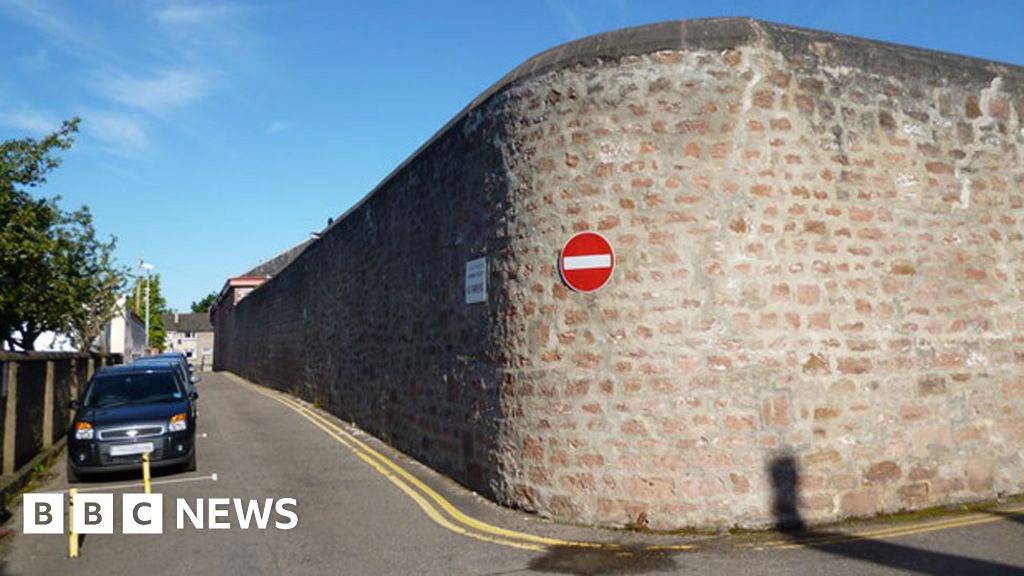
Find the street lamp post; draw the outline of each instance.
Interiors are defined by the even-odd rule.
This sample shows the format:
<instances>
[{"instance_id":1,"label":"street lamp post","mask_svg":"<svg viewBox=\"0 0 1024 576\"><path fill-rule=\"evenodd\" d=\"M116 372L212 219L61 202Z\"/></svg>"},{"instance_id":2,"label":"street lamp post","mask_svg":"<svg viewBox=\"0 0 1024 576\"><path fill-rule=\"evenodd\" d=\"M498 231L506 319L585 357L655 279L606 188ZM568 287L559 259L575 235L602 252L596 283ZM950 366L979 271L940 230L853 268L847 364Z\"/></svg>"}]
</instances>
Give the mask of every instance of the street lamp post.
<instances>
[{"instance_id":1,"label":"street lamp post","mask_svg":"<svg viewBox=\"0 0 1024 576\"><path fill-rule=\"evenodd\" d=\"M148 355L150 347L150 270L153 270L153 265L148 263L143 263L142 266L146 271L145 286L145 347L144 354Z\"/></svg>"}]
</instances>

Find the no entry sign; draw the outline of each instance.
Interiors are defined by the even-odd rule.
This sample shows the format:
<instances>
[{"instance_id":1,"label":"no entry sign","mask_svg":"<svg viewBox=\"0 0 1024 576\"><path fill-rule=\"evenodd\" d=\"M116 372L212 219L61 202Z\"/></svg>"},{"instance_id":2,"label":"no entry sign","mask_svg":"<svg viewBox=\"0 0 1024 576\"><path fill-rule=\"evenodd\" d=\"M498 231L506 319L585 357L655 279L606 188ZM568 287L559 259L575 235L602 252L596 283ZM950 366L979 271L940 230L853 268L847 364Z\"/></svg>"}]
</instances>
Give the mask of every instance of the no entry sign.
<instances>
[{"instance_id":1,"label":"no entry sign","mask_svg":"<svg viewBox=\"0 0 1024 576\"><path fill-rule=\"evenodd\" d=\"M569 239L563 247L559 261L559 267L563 278L567 285L574 290L581 292L591 292L599 289L607 283L613 273L615 262L615 256L611 245L606 238L596 232L582 232Z\"/></svg>"}]
</instances>

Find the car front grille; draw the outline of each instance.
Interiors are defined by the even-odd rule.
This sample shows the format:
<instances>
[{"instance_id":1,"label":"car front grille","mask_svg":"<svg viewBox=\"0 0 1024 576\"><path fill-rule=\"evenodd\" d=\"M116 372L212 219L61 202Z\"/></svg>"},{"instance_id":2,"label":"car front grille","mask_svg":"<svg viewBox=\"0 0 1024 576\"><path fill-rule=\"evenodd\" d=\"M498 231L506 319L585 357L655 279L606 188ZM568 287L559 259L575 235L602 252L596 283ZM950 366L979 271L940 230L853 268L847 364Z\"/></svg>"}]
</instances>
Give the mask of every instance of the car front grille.
<instances>
[{"instance_id":1,"label":"car front grille","mask_svg":"<svg viewBox=\"0 0 1024 576\"><path fill-rule=\"evenodd\" d=\"M127 427L102 430L97 433L100 440L128 440L155 437L164 434L164 427L156 425L147 426Z\"/></svg>"}]
</instances>

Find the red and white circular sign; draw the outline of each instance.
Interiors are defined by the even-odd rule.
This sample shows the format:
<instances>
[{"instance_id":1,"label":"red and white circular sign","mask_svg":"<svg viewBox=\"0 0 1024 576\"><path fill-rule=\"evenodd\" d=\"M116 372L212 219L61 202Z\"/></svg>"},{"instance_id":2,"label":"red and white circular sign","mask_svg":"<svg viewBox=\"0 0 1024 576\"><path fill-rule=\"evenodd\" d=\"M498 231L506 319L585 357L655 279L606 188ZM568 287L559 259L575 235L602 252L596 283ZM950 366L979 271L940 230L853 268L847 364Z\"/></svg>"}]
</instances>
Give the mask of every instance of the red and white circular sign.
<instances>
[{"instance_id":1,"label":"red and white circular sign","mask_svg":"<svg viewBox=\"0 0 1024 576\"><path fill-rule=\"evenodd\" d=\"M612 275L615 263L615 254L609 241L600 234L593 232L583 232L575 235L567 241L562 250L559 262L559 268L562 276L567 285L575 291L584 292L591 292L599 289L607 283Z\"/></svg>"}]
</instances>

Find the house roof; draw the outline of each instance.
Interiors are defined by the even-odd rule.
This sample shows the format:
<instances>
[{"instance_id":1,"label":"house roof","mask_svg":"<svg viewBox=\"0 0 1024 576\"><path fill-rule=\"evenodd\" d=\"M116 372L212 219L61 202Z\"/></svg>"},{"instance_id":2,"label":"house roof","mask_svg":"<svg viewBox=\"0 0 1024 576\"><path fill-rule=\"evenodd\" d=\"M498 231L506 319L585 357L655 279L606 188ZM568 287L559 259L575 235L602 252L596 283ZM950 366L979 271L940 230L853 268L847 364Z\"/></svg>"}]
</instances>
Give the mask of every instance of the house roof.
<instances>
[{"instance_id":1,"label":"house roof","mask_svg":"<svg viewBox=\"0 0 1024 576\"><path fill-rule=\"evenodd\" d=\"M274 276L301 254L311 243L315 239L309 238L285 250L266 260L243 274L244 277L261 276Z\"/></svg>"},{"instance_id":2,"label":"house roof","mask_svg":"<svg viewBox=\"0 0 1024 576\"><path fill-rule=\"evenodd\" d=\"M214 329L210 321L209 315L205 313L201 313L177 314L171 313L163 315L164 324L167 331L184 332L213 332Z\"/></svg>"},{"instance_id":3,"label":"house roof","mask_svg":"<svg viewBox=\"0 0 1024 576\"><path fill-rule=\"evenodd\" d=\"M268 279L268 276L239 276L237 277L230 278L226 281L225 286L238 287L253 287L261 284Z\"/></svg>"},{"instance_id":4,"label":"house roof","mask_svg":"<svg viewBox=\"0 0 1024 576\"><path fill-rule=\"evenodd\" d=\"M230 288L247 287L256 287L286 267L296 258L316 239L309 238L293 246L260 263L255 267L247 271L240 276L229 278L225 283L211 308L210 314L211 318L218 307Z\"/></svg>"}]
</instances>

